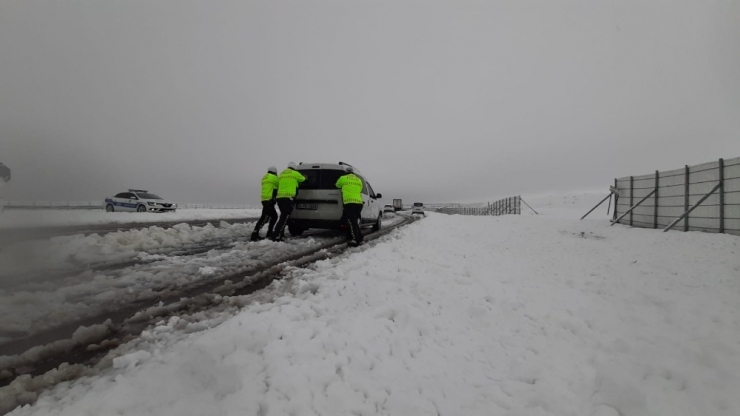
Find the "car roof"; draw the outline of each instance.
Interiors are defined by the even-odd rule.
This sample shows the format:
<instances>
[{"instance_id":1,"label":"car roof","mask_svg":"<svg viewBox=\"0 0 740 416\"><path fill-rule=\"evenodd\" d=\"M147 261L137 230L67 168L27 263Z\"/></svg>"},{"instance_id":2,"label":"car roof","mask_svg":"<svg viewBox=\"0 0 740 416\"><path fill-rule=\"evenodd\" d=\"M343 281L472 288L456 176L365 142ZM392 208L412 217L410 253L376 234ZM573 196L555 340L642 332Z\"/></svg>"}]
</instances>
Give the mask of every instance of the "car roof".
<instances>
[{"instance_id":1,"label":"car roof","mask_svg":"<svg viewBox=\"0 0 740 416\"><path fill-rule=\"evenodd\" d=\"M295 168L298 170L311 170L315 169L338 170L344 170L345 166L351 166L347 164L341 163L311 163L302 162ZM362 175L362 174L356 167L352 166L353 173L357 174Z\"/></svg>"}]
</instances>

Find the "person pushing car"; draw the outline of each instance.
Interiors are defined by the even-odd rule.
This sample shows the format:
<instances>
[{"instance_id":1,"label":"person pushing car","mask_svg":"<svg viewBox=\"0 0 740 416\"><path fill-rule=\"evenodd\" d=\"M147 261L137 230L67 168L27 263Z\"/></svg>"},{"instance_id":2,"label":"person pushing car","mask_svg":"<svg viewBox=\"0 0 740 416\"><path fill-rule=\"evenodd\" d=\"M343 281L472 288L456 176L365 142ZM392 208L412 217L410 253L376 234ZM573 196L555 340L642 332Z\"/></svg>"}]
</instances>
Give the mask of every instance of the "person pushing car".
<instances>
[{"instance_id":1,"label":"person pushing car","mask_svg":"<svg viewBox=\"0 0 740 416\"><path fill-rule=\"evenodd\" d=\"M307 180L301 173L297 171L295 163L290 162L287 167L278 177L279 183L277 193L277 204L280 210L280 217L278 221L272 237L272 241L283 241L284 237L284 230L293 209L293 200L297 192L298 184Z\"/></svg>"},{"instance_id":2,"label":"person pushing car","mask_svg":"<svg viewBox=\"0 0 740 416\"><path fill-rule=\"evenodd\" d=\"M363 207L362 192L363 186L362 179L354 174L354 169L347 165L345 168L345 175L341 176L336 183L336 187L341 189L344 209L342 218L348 222L350 233L352 240L349 245L356 246L361 244L364 238L360 230L359 224Z\"/></svg>"},{"instance_id":3,"label":"person pushing car","mask_svg":"<svg viewBox=\"0 0 740 416\"><path fill-rule=\"evenodd\" d=\"M251 241L256 241L261 240L259 233L264 224L269 220L268 229L266 238L272 238L275 225L278 219L278 215L275 207L279 181L277 174L277 168L274 166L270 166L267 172L263 177L261 181L261 195L262 211L261 216L256 224L251 237Z\"/></svg>"}]
</instances>

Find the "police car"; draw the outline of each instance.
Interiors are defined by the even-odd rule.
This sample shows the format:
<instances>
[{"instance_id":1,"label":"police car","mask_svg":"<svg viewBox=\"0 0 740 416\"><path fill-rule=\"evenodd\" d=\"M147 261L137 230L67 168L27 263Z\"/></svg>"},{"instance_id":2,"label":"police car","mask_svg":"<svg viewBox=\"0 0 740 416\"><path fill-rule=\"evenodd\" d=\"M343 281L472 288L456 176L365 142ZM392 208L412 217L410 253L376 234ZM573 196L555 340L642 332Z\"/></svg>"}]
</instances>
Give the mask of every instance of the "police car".
<instances>
[{"instance_id":1,"label":"police car","mask_svg":"<svg viewBox=\"0 0 740 416\"><path fill-rule=\"evenodd\" d=\"M128 192L119 193L112 197L106 198L104 204L106 212L174 212L178 206L174 203L164 199L157 195L150 193L145 190L129 189Z\"/></svg>"}]
</instances>

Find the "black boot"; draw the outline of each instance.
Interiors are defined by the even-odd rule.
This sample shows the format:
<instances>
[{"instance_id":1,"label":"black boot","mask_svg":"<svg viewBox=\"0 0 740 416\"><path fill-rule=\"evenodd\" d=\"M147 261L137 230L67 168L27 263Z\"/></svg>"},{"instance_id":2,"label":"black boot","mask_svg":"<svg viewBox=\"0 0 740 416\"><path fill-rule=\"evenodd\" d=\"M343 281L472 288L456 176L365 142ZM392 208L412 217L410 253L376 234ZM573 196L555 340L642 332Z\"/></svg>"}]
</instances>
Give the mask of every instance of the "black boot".
<instances>
[{"instance_id":1,"label":"black boot","mask_svg":"<svg viewBox=\"0 0 740 416\"><path fill-rule=\"evenodd\" d=\"M267 235L266 233L266 238L272 240L274 234L272 230L268 230Z\"/></svg>"},{"instance_id":2,"label":"black boot","mask_svg":"<svg viewBox=\"0 0 740 416\"><path fill-rule=\"evenodd\" d=\"M260 237L258 232L253 232L250 239L252 241L258 241L262 240L262 237Z\"/></svg>"}]
</instances>

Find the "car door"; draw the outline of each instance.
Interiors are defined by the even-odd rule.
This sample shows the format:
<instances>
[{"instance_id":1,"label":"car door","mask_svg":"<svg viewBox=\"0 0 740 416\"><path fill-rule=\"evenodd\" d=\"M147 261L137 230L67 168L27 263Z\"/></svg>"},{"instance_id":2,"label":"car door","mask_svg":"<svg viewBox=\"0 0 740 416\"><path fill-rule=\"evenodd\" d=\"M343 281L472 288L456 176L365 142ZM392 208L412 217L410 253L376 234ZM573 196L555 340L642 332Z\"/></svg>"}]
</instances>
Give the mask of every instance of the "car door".
<instances>
[{"instance_id":1,"label":"car door","mask_svg":"<svg viewBox=\"0 0 740 416\"><path fill-rule=\"evenodd\" d=\"M113 205L115 211L128 211L126 206L128 201L128 197L129 193L123 192L125 193L117 193L114 197L110 198L110 201Z\"/></svg>"},{"instance_id":2,"label":"car door","mask_svg":"<svg viewBox=\"0 0 740 416\"><path fill-rule=\"evenodd\" d=\"M361 196L363 201L363 205L361 213L361 223L367 222L369 217L371 208L370 205L370 201L371 199L369 195L368 185L364 178L364 177L358 175L362 182L362 191Z\"/></svg>"},{"instance_id":3,"label":"car door","mask_svg":"<svg viewBox=\"0 0 740 416\"><path fill-rule=\"evenodd\" d=\"M368 211L362 210L367 214L366 218L368 222L375 222L379 215L380 211L379 203L370 183L366 183L366 187L368 192L368 201L365 205Z\"/></svg>"},{"instance_id":4,"label":"car door","mask_svg":"<svg viewBox=\"0 0 740 416\"><path fill-rule=\"evenodd\" d=\"M135 212L138 205L138 199L133 193L127 192L129 193L124 193L125 196L122 201L123 209L125 211L131 212Z\"/></svg>"}]
</instances>

